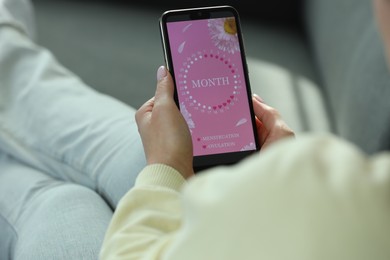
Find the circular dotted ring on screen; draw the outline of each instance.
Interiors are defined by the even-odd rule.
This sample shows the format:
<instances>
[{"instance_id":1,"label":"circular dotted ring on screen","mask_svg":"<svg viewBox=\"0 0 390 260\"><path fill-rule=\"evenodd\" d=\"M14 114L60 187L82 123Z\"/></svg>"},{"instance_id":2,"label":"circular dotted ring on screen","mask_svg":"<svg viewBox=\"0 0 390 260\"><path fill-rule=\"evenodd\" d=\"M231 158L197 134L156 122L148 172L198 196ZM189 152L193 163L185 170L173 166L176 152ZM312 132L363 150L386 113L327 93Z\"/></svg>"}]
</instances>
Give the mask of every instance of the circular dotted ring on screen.
<instances>
[{"instance_id":1,"label":"circular dotted ring on screen","mask_svg":"<svg viewBox=\"0 0 390 260\"><path fill-rule=\"evenodd\" d=\"M228 110L238 101L238 97L242 88L240 76L237 72L236 65L223 55L219 53L208 52L204 51L205 52L198 52L194 54L187 58L187 61L183 63L183 67L180 69L178 86L179 84L179 95L183 96L186 103L195 110L202 111L200 112L214 113L216 114ZM193 66L200 62L206 62L211 59L214 59L219 61L223 66L228 74L232 75L233 79L232 89L228 93L224 98L223 96L221 102L210 104L205 103L199 100L192 96L191 89L189 86L190 82L188 82L188 75L191 70Z\"/></svg>"}]
</instances>

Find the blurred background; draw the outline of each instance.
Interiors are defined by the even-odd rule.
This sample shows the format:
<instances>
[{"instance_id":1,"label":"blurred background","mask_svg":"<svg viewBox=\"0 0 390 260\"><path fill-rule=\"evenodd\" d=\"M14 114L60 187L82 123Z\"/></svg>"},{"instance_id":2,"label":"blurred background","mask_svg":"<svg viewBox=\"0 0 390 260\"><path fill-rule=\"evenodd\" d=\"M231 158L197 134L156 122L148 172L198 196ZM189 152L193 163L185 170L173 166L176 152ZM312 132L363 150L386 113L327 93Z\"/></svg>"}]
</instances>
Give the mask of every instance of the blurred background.
<instances>
[{"instance_id":1,"label":"blurred background","mask_svg":"<svg viewBox=\"0 0 390 260\"><path fill-rule=\"evenodd\" d=\"M100 92L114 97L136 109L154 95L157 68L164 63L158 24L159 17L165 10L172 9L227 4L236 8L240 14L252 90L278 110L289 125L298 134L310 132L331 132L352 142L369 153L390 149L390 76L384 57L383 45L375 20L370 0L272 0L267 1L175 0L158 1L148 0L137 1L109 0L32 0L35 5L38 43L52 51L62 64L77 75L88 85Z\"/></svg>"},{"instance_id":2,"label":"blurred background","mask_svg":"<svg viewBox=\"0 0 390 260\"><path fill-rule=\"evenodd\" d=\"M304 53L306 48L302 30L300 0L285 1L279 0L258 2L252 1L163 1L89 0L34 0L38 37L38 43L46 47L52 51L61 63L83 79L87 84L100 91L113 96L134 107L138 107L154 94L156 69L164 63L163 54L158 25L158 19L163 12L169 9L224 4L233 5L240 12L247 51L247 55L274 62L293 69L296 62L304 64L308 58ZM312 71L304 73L312 77ZM305 55L302 62L300 55ZM306 71L310 68L301 68ZM289 50L295 48L294 52Z\"/></svg>"}]
</instances>

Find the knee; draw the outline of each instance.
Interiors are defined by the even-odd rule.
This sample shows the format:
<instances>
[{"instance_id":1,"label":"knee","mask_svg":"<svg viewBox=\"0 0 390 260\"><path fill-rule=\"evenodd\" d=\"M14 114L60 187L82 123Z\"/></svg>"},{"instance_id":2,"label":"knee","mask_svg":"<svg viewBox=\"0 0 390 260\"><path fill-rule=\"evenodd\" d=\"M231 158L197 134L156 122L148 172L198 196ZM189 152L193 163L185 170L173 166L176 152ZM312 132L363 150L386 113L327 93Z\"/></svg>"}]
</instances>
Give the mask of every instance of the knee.
<instances>
[{"instance_id":1,"label":"knee","mask_svg":"<svg viewBox=\"0 0 390 260\"><path fill-rule=\"evenodd\" d=\"M98 253L107 227L112 215L112 212L105 202L93 191L85 187L73 184L63 183L59 183L43 189L32 197L29 202L18 222L18 240L15 247L15 259L58 259L97 259Z\"/></svg>"}]
</instances>

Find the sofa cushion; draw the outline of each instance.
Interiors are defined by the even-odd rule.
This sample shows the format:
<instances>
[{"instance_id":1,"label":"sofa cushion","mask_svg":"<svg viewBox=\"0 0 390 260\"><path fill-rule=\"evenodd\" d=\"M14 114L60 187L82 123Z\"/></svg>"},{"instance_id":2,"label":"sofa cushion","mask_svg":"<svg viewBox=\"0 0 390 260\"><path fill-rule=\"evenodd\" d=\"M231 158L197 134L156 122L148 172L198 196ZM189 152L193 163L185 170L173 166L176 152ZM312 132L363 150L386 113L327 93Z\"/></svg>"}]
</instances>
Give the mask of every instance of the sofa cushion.
<instances>
[{"instance_id":1,"label":"sofa cushion","mask_svg":"<svg viewBox=\"0 0 390 260\"><path fill-rule=\"evenodd\" d=\"M262 97L266 103L277 109L288 125L295 131L296 135L306 132L329 132L331 131L325 104L324 105L323 96L316 82L311 80L303 75L292 71L287 68L275 63L268 62L260 59L256 59L248 57L248 66L250 70L250 78L252 91Z\"/></svg>"},{"instance_id":2,"label":"sofa cushion","mask_svg":"<svg viewBox=\"0 0 390 260\"><path fill-rule=\"evenodd\" d=\"M322 83L336 133L356 144L364 150L369 153L390 149L390 74L386 64L383 46L374 17L371 2L366 0L311 0L307 2L305 13L307 28L311 41L313 53L318 63L318 67L322 78Z\"/></svg>"}]
</instances>

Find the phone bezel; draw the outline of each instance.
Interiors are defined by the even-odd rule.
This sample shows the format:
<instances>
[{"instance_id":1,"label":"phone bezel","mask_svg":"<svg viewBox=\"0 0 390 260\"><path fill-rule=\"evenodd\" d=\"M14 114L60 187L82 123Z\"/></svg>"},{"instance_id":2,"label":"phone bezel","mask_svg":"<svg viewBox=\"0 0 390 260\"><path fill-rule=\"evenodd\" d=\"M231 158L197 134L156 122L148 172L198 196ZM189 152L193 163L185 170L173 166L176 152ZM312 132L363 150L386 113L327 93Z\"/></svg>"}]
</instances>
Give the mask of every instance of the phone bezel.
<instances>
[{"instance_id":1,"label":"phone bezel","mask_svg":"<svg viewBox=\"0 0 390 260\"><path fill-rule=\"evenodd\" d=\"M173 78L175 86L174 98L177 105L179 107L178 93L177 92L174 68L171 56L170 44L167 27L168 22L195 20L215 18L230 17L234 16L236 21L237 32L240 48L242 65L244 73L247 97L250 107L249 109L251 114L254 137L256 146L256 150L231 152L227 153L195 156L193 162L195 171L219 165L234 164L253 153L260 150L255 119L252 102L252 96L249 78L249 74L247 65L240 20L237 10L231 6L225 5L223 6L216 6L192 8L169 10L164 12L159 19L159 24L162 44L163 46L165 63Z\"/></svg>"}]
</instances>

